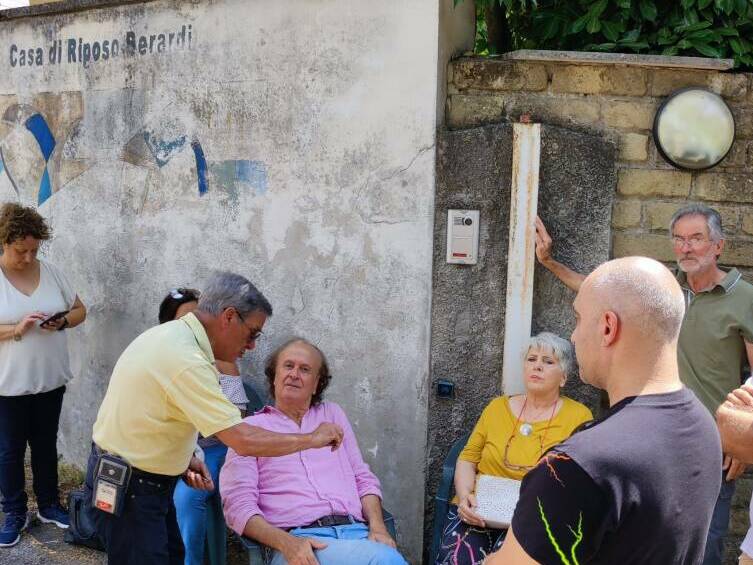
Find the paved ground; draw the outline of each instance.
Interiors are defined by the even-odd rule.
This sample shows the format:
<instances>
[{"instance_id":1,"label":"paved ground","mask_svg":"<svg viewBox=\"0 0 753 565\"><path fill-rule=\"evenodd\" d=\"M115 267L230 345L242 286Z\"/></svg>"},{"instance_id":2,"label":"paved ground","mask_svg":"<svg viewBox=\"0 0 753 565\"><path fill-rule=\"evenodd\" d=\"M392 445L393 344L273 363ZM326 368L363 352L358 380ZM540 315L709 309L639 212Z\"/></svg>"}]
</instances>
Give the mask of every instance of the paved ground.
<instances>
[{"instance_id":1,"label":"paved ground","mask_svg":"<svg viewBox=\"0 0 753 565\"><path fill-rule=\"evenodd\" d=\"M88 548L68 544L63 541L64 531L51 524L42 524L36 517L36 504L31 483L31 471L27 457L26 476L26 491L29 495L29 513L31 520L29 528L23 532L21 540L17 545L10 548L0 548L0 565L106 565L107 561L105 554ZM59 477L61 500L65 501L69 492L79 487L84 479L79 469L61 463L59 467ZM242 548L234 535L230 535L228 546L228 565L239 565L247 562ZM4 515L0 511L0 524L4 523Z\"/></svg>"},{"instance_id":2,"label":"paved ground","mask_svg":"<svg viewBox=\"0 0 753 565\"><path fill-rule=\"evenodd\" d=\"M79 565L107 564L106 556L102 553L82 547L69 545L63 541L64 530L50 524L42 524L36 517L36 504L31 483L32 476L27 453L26 470L26 491L29 495L29 513L31 520L29 528L22 533L21 541L15 546L11 548L0 548L0 564L5 565ZM62 463L59 467L59 481L62 501L66 500L68 492L78 487L83 482L83 476L79 470ZM0 523L4 523L4 515L0 511Z\"/></svg>"},{"instance_id":3,"label":"paved ground","mask_svg":"<svg viewBox=\"0 0 753 565\"><path fill-rule=\"evenodd\" d=\"M103 553L81 547L69 545L63 541L63 531L51 524L43 524L34 518L29 528L22 535L21 541L15 546L10 548L0 548L0 563L4 564L33 565L71 565L75 564L88 565L104 565L107 561ZM0 512L0 520L4 520L4 516Z\"/></svg>"},{"instance_id":4,"label":"paved ground","mask_svg":"<svg viewBox=\"0 0 753 565\"><path fill-rule=\"evenodd\" d=\"M22 535L21 541L17 545L10 548L0 548L0 565L106 565L107 561L104 553L68 544L63 541L64 531L50 524L43 524L34 518L29 528ZM228 565L239 565L246 562L240 545L231 535L228 550ZM4 515L0 512L0 524L4 519Z\"/></svg>"}]
</instances>

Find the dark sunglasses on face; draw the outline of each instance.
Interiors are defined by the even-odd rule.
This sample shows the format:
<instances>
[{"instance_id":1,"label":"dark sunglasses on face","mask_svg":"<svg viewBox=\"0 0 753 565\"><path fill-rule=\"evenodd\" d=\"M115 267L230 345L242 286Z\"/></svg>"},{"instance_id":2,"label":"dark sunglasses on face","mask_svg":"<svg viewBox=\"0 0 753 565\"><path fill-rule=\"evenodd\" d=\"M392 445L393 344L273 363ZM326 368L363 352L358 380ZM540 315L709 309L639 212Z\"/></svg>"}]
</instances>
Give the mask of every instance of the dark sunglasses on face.
<instances>
[{"instance_id":1,"label":"dark sunglasses on face","mask_svg":"<svg viewBox=\"0 0 753 565\"><path fill-rule=\"evenodd\" d=\"M249 343L255 342L263 335L263 331L260 330L256 331L252 328L247 325L239 313L236 310L235 312L241 324L248 330L249 334L247 341Z\"/></svg>"}]
</instances>

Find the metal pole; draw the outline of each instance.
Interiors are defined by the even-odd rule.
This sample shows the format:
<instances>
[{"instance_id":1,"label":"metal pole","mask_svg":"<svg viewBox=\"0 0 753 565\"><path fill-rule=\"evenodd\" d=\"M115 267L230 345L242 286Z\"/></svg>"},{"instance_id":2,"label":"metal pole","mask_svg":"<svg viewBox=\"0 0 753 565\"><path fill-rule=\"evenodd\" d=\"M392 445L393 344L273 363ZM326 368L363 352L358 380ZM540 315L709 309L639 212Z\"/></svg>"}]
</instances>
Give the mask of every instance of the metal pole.
<instances>
[{"instance_id":1,"label":"metal pole","mask_svg":"<svg viewBox=\"0 0 753 565\"><path fill-rule=\"evenodd\" d=\"M524 392L523 358L525 345L531 333L534 270L535 262L535 220L537 212L540 154L540 124L515 123L513 133L513 154L511 204L509 235L507 286L505 308L504 349L502 387L504 394L516 394Z\"/></svg>"}]
</instances>

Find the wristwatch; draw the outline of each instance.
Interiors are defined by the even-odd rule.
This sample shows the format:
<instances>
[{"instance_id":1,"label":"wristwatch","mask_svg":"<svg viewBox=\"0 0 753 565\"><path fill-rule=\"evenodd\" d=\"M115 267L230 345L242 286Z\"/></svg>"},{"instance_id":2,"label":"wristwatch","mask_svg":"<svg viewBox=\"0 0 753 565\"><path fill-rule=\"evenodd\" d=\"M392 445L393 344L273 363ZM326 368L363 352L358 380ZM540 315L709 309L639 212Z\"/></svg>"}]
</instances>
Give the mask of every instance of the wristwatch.
<instances>
[{"instance_id":1,"label":"wristwatch","mask_svg":"<svg viewBox=\"0 0 753 565\"><path fill-rule=\"evenodd\" d=\"M18 342L22 340L22 334L16 333L14 330L13 339L14 341Z\"/></svg>"}]
</instances>

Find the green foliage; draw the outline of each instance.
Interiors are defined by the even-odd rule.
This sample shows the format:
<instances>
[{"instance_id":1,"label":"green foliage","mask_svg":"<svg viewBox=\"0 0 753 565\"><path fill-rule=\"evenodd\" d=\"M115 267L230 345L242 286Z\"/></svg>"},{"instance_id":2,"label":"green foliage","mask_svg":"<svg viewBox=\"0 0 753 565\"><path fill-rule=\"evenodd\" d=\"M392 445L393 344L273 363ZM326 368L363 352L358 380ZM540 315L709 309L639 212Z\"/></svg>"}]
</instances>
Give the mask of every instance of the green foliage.
<instances>
[{"instance_id":1,"label":"green foliage","mask_svg":"<svg viewBox=\"0 0 753 565\"><path fill-rule=\"evenodd\" d=\"M696 56L734 59L737 67L753 71L753 0L476 0L477 12L477 53L484 54L496 52L493 39L486 36L485 7L494 4L503 6L512 44L515 49L553 49ZM464 0L455 0L456 5Z\"/></svg>"}]
</instances>

